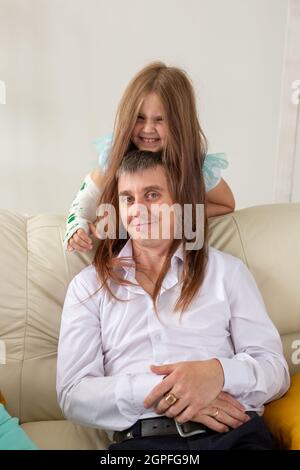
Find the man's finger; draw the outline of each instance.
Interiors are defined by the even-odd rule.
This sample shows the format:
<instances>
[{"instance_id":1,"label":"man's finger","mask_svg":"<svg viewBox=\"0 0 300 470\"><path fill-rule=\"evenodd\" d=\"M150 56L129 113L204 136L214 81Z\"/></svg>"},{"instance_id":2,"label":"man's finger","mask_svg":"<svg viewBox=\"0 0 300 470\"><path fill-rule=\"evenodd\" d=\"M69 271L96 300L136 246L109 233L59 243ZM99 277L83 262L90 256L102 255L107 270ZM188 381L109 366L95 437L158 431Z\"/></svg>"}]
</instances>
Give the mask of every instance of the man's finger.
<instances>
[{"instance_id":1,"label":"man's finger","mask_svg":"<svg viewBox=\"0 0 300 470\"><path fill-rule=\"evenodd\" d=\"M157 374L167 375L173 372L174 368L175 368L175 364L166 364L164 365L151 365L151 370Z\"/></svg>"},{"instance_id":2,"label":"man's finger","mask_svg":"<svg viewBox=\"0 0 300 470\"><path fill-rule=\"evenodd\" d=\"M231 404L242 411L245 411L245 407L237 400L229 394L225 392L221 392L218 397L219 398Z\"/></svg>"},{"instance_id":3,"label":"man's finger","mask_svg":"<svg viewBox=\"0 0 300 470\"><path fill-rule=\"evenodd\" d=\"M148 394L144 400L144 406L145 408L149 408L153 406L155 402L163 397L165 393L169 392L172 389L173 385L167 377L167 378L153 388L151 392Z\"/></svg>"},{"instance_id":4,"label":"man's finger","mask_svg":"<svg viewBox=\"0 0 300 470\"><path fill-rule=\"evenodd\" d=\"M221 423L215 419L210 416L206 415L201 415L197 421L203 424L209 428L215 431L220 433L229 431L229 429L226 425ZM182 420L181 416L180 414L177 418L176 416L176 422L178 419Z\"/></svg>"},{"instance_id":5,"label":"man's finger","mask_svg":"<svg viewBox=\"0 0 300 470\"><path fill-rule=\"evenodd\" d=\"M221 400L215 402L214 405L216 407L220 410L224 411L227 415L243 423L248 421L250 419L248 415L243 411L239 409L235 406L228 402L226 402Z\"/></svg>"}]
</instances>

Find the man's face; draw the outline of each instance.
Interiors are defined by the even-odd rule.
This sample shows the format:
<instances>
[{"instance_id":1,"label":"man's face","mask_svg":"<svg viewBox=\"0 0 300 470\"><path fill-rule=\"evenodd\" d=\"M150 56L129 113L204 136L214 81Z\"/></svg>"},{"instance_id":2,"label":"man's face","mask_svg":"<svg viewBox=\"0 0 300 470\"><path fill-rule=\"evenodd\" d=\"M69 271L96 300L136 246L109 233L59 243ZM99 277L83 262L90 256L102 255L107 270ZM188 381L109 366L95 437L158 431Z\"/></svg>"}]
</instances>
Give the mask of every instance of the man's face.
<instances>
[{"instance_id":1,"label":"man's face","mask_svg":"<svg viewBox=\"0 0 300 470\"><path fill-rule=\"evenodd\" d=\"M171 208L174 202L169 189L166 175L163 166L159 165L156 167L134 173L125 172L120 175L118 183L119 205L120 214L122 222L131 237L140 241L144 240L146 244L155 244L162 239L174 239L174 214Z\"/></svg>"}]
</instances>

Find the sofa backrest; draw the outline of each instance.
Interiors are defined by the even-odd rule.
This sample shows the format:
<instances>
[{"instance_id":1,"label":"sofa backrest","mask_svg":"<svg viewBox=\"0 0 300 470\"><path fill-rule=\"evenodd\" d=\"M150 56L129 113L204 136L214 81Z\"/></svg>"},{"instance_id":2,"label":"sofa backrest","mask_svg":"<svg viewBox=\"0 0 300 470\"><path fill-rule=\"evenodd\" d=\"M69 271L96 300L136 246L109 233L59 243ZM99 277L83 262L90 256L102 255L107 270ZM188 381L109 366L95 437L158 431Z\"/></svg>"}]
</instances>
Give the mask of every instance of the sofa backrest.
<instances>
[{"instance_id":1,"label":"sofa backrest","mask_svg":"<svg viewBox=\"0 0 300 470\"><path fill-rule=\"evenodd\" d=\"M6 364L0 364L0 387L6 399L8 411L19 418L21 422L62 419L62 415L57 404L55 386L57 345L62 307L67 287L72 278L92 260L95 250L86 254L64 252L62 245L65 223L63 214L42 214L28 217L5 210L0 210L0 344L6 348ZM300 369L295 343L300 348L300 204L281 204L247 208L225 216L210 219L209 240L210 244L243 260L251 270L263 295L270 316L280 332L291 374Z\"/></svg>"}]
</instances>

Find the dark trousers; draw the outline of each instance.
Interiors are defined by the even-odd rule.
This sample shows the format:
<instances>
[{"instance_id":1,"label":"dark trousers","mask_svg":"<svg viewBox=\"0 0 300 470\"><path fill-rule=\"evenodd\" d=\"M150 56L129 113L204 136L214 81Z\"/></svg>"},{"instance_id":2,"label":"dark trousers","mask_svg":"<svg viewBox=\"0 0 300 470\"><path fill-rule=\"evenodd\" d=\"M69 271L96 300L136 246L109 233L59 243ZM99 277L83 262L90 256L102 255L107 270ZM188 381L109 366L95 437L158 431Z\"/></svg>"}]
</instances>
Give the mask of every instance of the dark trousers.
<instances>
[{"instance_id":1,"label":"dark trousers","mask_svg":"<svg viewBox=\"0 0 300 470\"><path fill-rule=\"evenodd\" d=\"M118 444L114 444L110 445L109 450L155 450L176 451L180 450L187 451L210 450L236 450L240 449L275 450L275 445L271 435L268 430L263 420L260 416L256 415L250 420L239 427L240 428L233 429L226 433L218 433L214 431L209 431L205 433L184 438L178 435L172 435L147 437L130 439Z\"/></svg>"}]
</instances>

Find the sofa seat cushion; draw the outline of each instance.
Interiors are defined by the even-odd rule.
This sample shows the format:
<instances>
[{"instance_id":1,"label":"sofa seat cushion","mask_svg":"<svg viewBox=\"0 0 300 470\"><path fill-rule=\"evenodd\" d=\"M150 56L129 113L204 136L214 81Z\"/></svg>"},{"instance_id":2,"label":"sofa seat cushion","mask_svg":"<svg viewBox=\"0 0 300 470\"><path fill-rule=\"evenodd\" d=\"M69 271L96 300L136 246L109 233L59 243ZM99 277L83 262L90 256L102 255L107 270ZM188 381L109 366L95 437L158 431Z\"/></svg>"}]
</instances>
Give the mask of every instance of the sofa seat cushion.
<instances>
[{"instance_id":1,"label":"sofa seat cushion","mask_svg":"<svg viewBox=\"0 0 300 470\"><path fill-rule=\"evenodd\" d=\"M103 450L107 449L110 443L106 433L102 430L80 426L66 420L54 420L52 421L44 421L23 423L22 427L30 438L35 442L39 449L44 450Z\"/></svg>"},{"instance_id":2,"label":"sofa seat cushion","mask_svg":"<svg viewBox=\"0 0 300 470\"><path fill-rule=\"evenodd\" d=\"M300 450L300 372L291 377L291 386L287 393L281 398L270 403L265 406L264 419L271 433L272 433L280 448L292 450Z\"/></svg>"}]
</instances>

